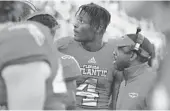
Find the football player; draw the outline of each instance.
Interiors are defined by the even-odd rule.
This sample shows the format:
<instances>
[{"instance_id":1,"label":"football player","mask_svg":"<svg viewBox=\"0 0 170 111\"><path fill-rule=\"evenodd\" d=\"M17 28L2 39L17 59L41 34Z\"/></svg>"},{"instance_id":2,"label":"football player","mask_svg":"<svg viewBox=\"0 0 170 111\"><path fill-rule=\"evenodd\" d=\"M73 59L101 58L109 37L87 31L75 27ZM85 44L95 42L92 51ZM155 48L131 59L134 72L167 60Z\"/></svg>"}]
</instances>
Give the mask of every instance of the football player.
<instances>
[{"instance_id":1,"label":"football player","mask_svg":"<svg viewBox=\"0 0 170 111\"><path fill-rule=\"evenodd\" d=\"M62 71L61 66L58 60L56 50L52 43L53 43L52 37L49 29L45 26L39 23L33 22L29 22L13 23L9 24L5 22L18 22L26 14L24 10L26 10L26 12L30 12L31 8L25 9L25 2L15 1L0 1L0 6L1 4L0 11L1 9L0 15L2 15L1 23L4 27L1 29L0 34L1 35L0 40L0 48L1 52L0 57L1 58L0 65L1 70L0 81L0 105L1 110L9 109L12 110L39 110L44 109L44 104L46 100L52 93L56 89L55 87L51 88L52 84L51 79L53 80L56 75L62 75ZM60 101L58 102L58 109L64 109L64 107ZM59 79L58 76L54 79ZM60 78L60 84L62 81Z\"/></svg>"},{"instance_id":2,"label":"football player","mask_svg":"<svg viewBox=\"0 0 170 111\"><path fill-rule=\"evenodd\" d=\"M121 76L119 80L117 77L120 77L116 74L114 69L112 59L113 61L114 49L114 45L111 40L107 43L102 40L106 29L110 21L111 16L109 12L104 8L96 4L92 3L88 4L87 4L80 6L76 14L76 18L74 26L74 37L66 37L62 38L57 41L58 49L63 53L73 56L78 62L80 66L81 70L81 75L82 75L77 81L77 85L78 85L76 94L77 108L75 109L85 109L83 110L90 109L109 109L109 101L112 94L113 99L112 99L114 102L111 102L114 104L112 108L113 109L115 108L115 101L116 99L121 78Z\"/></svg>"},{"instance_id":3,"label":"football player","mask_svg":"<svg viewBox=\"0 0 170 111\"><path fill-rule=\"evenodd\" d=\"M63 69L64 79L66 83L67 89L67 94L65 94L64 98L61 98L65 105L66 105L66 109L71 110L75 109L75 105L76 101L75 97L76 87L76 79L79 77L80 73L80 69L79 65L75 59L74 57L58 52L59 54L59 55ZM58 27L59 29L58 25L59 25L57 21L54 16L45 12L37 12L39 13L35 13L28 18L28 21L36 21L41 23L50 28L52 33L53 33L53 38L55 35L55 33L60 33ZM53 104L55 106L49 105L52 107L56 107L55 102L54 100L53 103L51 102L46 104ZM54 94L54 96L59 96L56 94ZM56 93L58 92L53 92ZM54 97L51 99L53 99Z\"/></svg>"}]
</instances>

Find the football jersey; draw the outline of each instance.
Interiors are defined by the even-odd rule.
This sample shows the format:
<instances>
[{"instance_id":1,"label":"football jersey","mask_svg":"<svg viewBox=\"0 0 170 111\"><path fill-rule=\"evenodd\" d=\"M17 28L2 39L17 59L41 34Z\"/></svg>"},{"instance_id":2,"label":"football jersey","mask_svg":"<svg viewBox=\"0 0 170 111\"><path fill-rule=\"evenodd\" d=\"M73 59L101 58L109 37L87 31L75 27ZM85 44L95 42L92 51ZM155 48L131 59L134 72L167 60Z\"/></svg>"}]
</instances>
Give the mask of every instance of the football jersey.
<instances>
[{"instance_id":1,"label":"football jersey","mask_svg":"<svg viewBox=\"0 0 170 111\"><path fill-rule=\"evenodd\" d=\"M50 65L51 69L58 69L56 55L57 55L55 47L53 47L53 42L49 29L43 25L40 24L35 22L23 22L19 23L16 23L8 26L4 28L0 31L0 52L1 50L0 57L0 67L1 71L6 67L10 65L19 64L23 64L32 62L37 61L44 61L48 63ZM0 77L0 105L2 109L7 108L8 104L6 87L3 79L1 75ZM49 90L49 92L53 91L48 88L53 86L49 84L47 84L47 90ZM52 70L53 75L56 74L57 70ZM48 93L47 94L47 99L49 95L50 94L52 93Z\"/></svg>"},{"instance_id":2,"label":"football jersey","mask_svg":"<svg viewBox=\"0 0 170 111\"><path fill-rule=\"evenodd\" d=\"M63 53L73 56L78 62L80 66L82 76L77 80L77 86L78 84L76 95L77 109L108 109L109 107L109 101L111 93L113 78L114 77L113 70L113 63L114 59L113 55L114 49L114 44L110 43L106 43L103 47L103 48L98 51L94 52L90 52L84 49L79 42L74 41L74 39L70 37L66 37L58 40L57 43L58 50L62 52Z\"/></svg>"}]
</instances>

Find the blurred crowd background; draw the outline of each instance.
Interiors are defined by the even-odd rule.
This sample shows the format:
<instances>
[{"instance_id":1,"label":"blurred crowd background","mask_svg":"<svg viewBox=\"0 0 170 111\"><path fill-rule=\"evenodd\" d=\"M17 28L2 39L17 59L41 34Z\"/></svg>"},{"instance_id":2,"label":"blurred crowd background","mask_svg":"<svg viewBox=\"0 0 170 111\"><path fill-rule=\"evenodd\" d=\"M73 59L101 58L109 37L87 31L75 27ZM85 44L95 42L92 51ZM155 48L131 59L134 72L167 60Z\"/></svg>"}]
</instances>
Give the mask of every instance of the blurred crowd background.
<instances>
[{"instance_id":1,"label":"blurred crowd background","mask_svg":"<svg viewBox=\"0 0 170 111\"><path fill-rule=\"evenodd\" d=\"M92 2L100 5L106 8L111 14L111 22L106 31L104 38L106 41L111 38L115 39L124 35L124 34L131 33L136 33L136 29L139 25L141 27L142 31L141 33L146 37L155 45L156 53L156 57L154 61L154 68L158 68L159 66L159 61L163 59L164 54L163 51L165 47L165 36L155 28L152 22L144 19L140 21L139 21L134 18L130 17L125 13L124 8L121 1L105 0L30 0L33 5L35 6L38 11L45 11L52 14L57 18L60 25L61 29L60 28L61 33L60 35L56 35L58 38L63 37L69 36L73 36L73 26L75 13L82 4L86 4ZM137 5L132 5L135 6Z\"/></svg>"}]
</instances>

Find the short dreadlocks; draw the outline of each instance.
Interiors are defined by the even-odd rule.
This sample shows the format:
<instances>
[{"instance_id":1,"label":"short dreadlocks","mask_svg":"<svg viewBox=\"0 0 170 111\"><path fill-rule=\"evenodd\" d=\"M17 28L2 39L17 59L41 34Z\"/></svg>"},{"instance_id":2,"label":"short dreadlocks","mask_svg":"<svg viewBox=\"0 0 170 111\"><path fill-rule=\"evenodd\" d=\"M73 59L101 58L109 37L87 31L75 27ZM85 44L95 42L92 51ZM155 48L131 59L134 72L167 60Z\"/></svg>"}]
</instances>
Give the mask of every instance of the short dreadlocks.
<instances>
[{"instance_id":1,"label":"short dreadlocks","mask_svg":"<svg viewBox=\"0 0 170 111\"><path fill-rule=\"evenodd\" d=\"M79 7L78 11L76 13L76 17L79 13L80 15L82 11L86 12L90 17L91 18L90 23L90 25L95 27L98 28L101 26L102 26L104 30L105 30L110 22L111 15L110 14L106 9L96 4L92 3L84 5L83 5Z\"/></svg>"}]
</instances>

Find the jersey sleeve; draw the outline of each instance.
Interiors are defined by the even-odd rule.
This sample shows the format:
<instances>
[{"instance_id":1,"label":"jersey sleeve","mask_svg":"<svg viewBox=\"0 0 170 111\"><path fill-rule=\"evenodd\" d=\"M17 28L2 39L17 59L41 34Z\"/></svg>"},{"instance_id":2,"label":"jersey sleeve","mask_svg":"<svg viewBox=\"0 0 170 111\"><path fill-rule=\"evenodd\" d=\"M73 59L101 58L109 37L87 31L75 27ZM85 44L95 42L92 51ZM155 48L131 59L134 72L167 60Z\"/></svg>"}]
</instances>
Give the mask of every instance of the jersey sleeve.
<instances>
[{"instance_id":1,"label":"jersey sleeve","mask_svg":"<svg viewBox=\"0 0 170 111\"><path fill-rule=\"evenodd\" d=\"M52 61L51 59L53 52L54 48L52 46L52 38L49 31L49 29L42 25L37 23L21 23L23 24L18 24L7 27L0 32L0 66L1 70L6 66L14 64L22 64L37 61L45 61L49 63L50 66ZM47 38L48 36L48 40Z\"/></svg>"},{"instance_id":2,"label":"jersey sleeve","mask_svg":"<svg viewBox=\"0 0 170 111\"><path fill-rule=\"evenodd\" d=\"M68 81L74 80L78 77L80 76L81 72L80 71L80 67L78 63L74 57L67 55L65 55L61 57L63 66L63 71L65 80Z\"/></svg>"}]
</instances>

